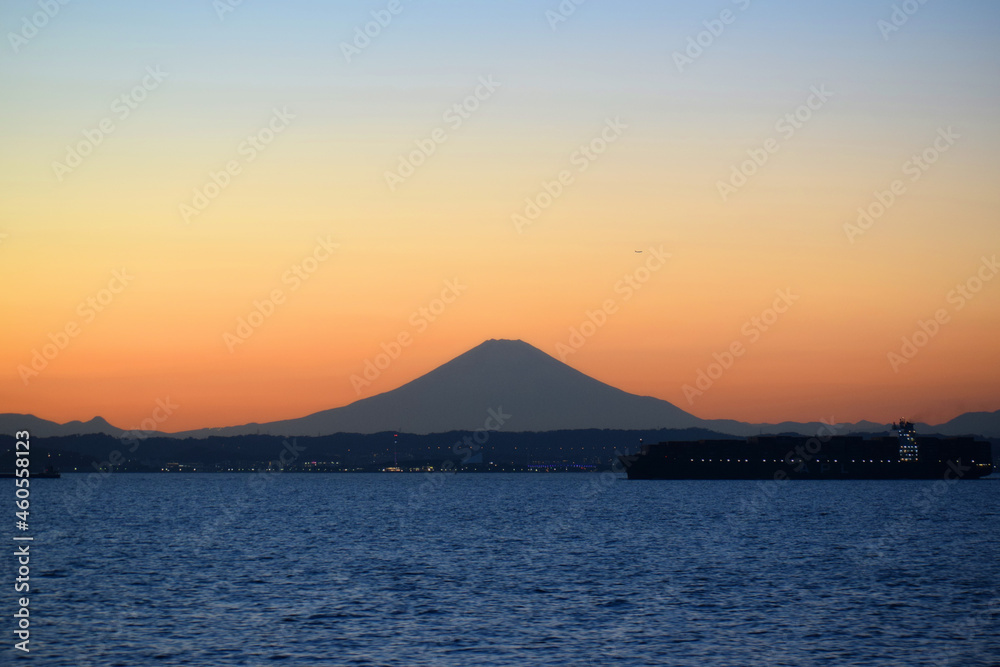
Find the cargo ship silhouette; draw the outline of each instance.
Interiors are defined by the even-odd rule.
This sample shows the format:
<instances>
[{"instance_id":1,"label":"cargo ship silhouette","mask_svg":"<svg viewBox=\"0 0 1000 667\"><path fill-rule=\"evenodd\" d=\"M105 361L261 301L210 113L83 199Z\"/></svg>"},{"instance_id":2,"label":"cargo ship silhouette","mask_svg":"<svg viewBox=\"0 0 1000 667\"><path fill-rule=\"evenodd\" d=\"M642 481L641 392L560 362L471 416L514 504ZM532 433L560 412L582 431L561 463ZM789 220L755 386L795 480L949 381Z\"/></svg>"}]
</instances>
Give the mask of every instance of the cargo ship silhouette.
<instances>
[{"instance_id":1,"label":"cargo ship silhouette","mask_svg":"<svg viewBox=\"0 0 1000 667\"><path fill-rule=\"evenodd\" d=\"M637 455L618 456L630 479L875 479L978 479L993 472L991 443L971 437L917 437L912 422L901 420L891 426L898 435L877 437L822 435L813 436L789 435L756 436L738 440L706 440L644 444Z\"/></svg>"}]
</instances>

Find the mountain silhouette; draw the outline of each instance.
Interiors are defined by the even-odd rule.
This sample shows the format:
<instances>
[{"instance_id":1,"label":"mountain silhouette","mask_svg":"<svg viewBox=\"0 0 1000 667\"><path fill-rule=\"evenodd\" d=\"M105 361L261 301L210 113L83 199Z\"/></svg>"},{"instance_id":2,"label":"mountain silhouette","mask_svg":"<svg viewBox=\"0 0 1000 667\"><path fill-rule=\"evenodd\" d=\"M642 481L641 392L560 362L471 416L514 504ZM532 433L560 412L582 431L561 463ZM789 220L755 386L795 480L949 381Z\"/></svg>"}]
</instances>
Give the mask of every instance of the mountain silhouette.
<instances>
[{"instance_id":1,"label":"mountain silhouette","mask_svg":"<svg viewBox=\"0 0 1000 667\"><path fill-rule=\"evenodd\" d=\"M27 414L3 413L0 417L0 433L11 435L18 431L28 431L31 436L40 437L49 437L88 434L106 434L118 437L125 431L112 425L101 417L95 417L86 422L75 420L61 424L40 418L34 415Z\"/></svg>"},{"instance_id":2,"label":"mountain silhouette","mask_svg":"<svg viewBox=\"0 0 1000 667\"><path fill-rule=\"evenodd\" d=\"M370 433L392 430L420 434L483 428L491 409L511 416L503 426L505 431L546 431L563 429L660 428L685 428L705 425L702 420L663 400L630 394L585 375L525 342L518 340L488 340L430 372L396 389L338 408L323 411L302 418L259 425L260 432L287 435L313 435L339 432Z\"/></svg>"},{"instance_id":3,"label":"mountain silhouette","mask_svg":"<svg viewBox=\"0 0 1000 667\"><path fill-rule=\"evenodd\" d=\"M485 342L424 375L396 389L349 404L299 418L266 423L194 430L162 435L176 437L235 436L253 434L308 436L348 433L368 434L395 431L420 435L456 431L471 431L486 427L491 412L509 415L502 427L505 432L536 432L591 429L632 430L700 428L723 434L743 436L765 433L796 433L811 435L826 431L821 422L756 424L724 419L702 420L664 400L631 394L583 374L522 340L490 340ZM0 433L26 429L38 437L99 433L120 437L123 431L99 417L60 424L29 415L0 414ZM1000 412L967 413L939 426L916 424L920 434L973 435L1000 438ZM888 425L865 421L837 424L838 434L888 432Z\"/></svg>"},{"instance_id":4,"label":"mountain silhouette","mask_svg":"<svg viewBox=\"0 0 1000 667\"><path fill-rule=\"evenodd\" d=\"M947 435L959 435L976 434L993 435L990 437L1000 437L1000 410L992 412L973 412L965 413L934 428L937 432Z\"/></svg>"}]
</instances>

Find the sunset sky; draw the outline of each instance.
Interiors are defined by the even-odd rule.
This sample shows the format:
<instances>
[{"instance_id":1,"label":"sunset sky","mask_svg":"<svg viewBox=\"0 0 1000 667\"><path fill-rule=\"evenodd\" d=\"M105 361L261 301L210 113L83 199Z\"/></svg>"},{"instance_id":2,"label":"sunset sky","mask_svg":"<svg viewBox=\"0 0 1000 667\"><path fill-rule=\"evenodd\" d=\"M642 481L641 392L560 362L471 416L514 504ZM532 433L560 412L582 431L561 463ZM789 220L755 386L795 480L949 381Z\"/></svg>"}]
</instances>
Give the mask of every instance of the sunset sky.
<instances>
[{"instance_id":1,"label":"sunset sky","mask_svg":"<svg viewBox=\"0 0 1000 667\"><path fill-rule=\"evenodd\" d=\"M393 389L490 338L520 338L593 377L627 391L665 399L700 417L761 421L837 419L944 421L966 411L1000 409L1000 268L1000 4L990 1L896 2L869 2L587 0L563 17L558 0L348 2L290 1L71 2L10 0L0 7L0 280L0 412L28 413L60 422L100 415L122 428L135 427L165 398L180 407L158 428L172 431L297 417ZM410 343L365 386L351 380L401 335ZM744 351L698 395L685 390L735 345Z\"/></svg>"}]
</instances>

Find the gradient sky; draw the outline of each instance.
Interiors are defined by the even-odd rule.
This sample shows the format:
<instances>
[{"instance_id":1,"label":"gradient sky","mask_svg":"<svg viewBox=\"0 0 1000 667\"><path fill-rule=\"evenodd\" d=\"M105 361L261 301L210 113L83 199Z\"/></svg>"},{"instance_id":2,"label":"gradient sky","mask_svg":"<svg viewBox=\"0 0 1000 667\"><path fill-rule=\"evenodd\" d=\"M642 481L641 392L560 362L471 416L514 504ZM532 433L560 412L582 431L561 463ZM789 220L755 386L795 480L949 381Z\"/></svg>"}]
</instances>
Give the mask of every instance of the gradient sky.
<instances>
[{"instance_id":1,"label":"gradient sky","mask_svg":"<svg viewBox=\"0 0 1000 667\"><path fill-rule=\"evenodd\" d=\"M747 420L946 420L964 411L1000 409L1000 280L985 280L971 299L952 293L1000 250L1000 4L988 0L927 2L892 33L878 25L892 19L893 2L674 2L589 0L553 29L547 16L560 2L410 1L350 63L340 47L390 2L245 2L220 16L211 1L69 3L26 40L12 39L40 10L35 1L11 0L0 7L0 280L0 412L24 412L59 421L103 416L122 428L136 427L164 398L179 406L159 428L168 431L297 417L395 388L489 338L520 338L610 385L668 400L700 417ZM393 192L384 174L440 127L448 139ZM520 233L511 218L565 169L573 181ZM779 149L724 202L717 184L772 138ZM179 210L231 160L241 169L203 211L186 221ZM104 119L115 127L61 182L53 168ZM285 299L241 345L223 337L276 289ZM680 72L673 57L726 9L732 21ZM844 230L898 178L906 190L860 235ZM736 342L745 350L701 395L688 398L684 389ZM402 333L412 342L364 388L350 380ZM277 108L295 116L252 161L242 141L266 128ZM563 355L572 331L611 299L615 310L578 350ZM456 127L444 115L491 77L501 85ZM904 364L890 359L940 309L948 320ZM814 87L832 92L789 137L775 123L807 102ZM340 246L301 284L285 275L316 250L318 237ZM906 163L949 130L957 136L916 181ZM149 67L167 74L124 119L115 100L141 85ZM576 153L616 118L628 127L591 163ZM76 324L78 331L34 376L22 377L37 352ZM798 298L765 332L755 327L782 289ZM464 288L433 322L420 316L454 279ZM648 276L640 268L660 246L671 258ZM102 292L122 268L131 278L119 293ZM649 279L632 292L620 283L626 275ZM86 301L111 298L99 313Z\"/></svg>"}]
</instances>

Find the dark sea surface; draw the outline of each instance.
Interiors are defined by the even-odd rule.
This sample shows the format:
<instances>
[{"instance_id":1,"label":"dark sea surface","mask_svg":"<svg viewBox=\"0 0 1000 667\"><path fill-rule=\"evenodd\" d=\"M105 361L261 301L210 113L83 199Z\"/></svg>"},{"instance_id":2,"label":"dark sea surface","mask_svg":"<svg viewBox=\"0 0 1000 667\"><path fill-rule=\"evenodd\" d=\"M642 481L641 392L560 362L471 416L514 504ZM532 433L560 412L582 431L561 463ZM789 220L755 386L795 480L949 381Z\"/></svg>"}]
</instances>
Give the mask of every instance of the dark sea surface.
<instances>
[{"instance_id":1,"label":"dark sea surface","mask_svg":"<svg viewBox=\"0 0 1000 667\"><path fill-rule=\"evenodd\" d=\"M122 474L32 481L31 654L24 656L11 649L15 595L9 583L1 604L9 613L0 663L72 666L107 665L728 665L999 665L1000 654L1000 481L794 481L628 481L612 474ZM1 485L13 500L13 479ZM10 582L15 559L7 557Z\"/></svg>"}]
</instances>

